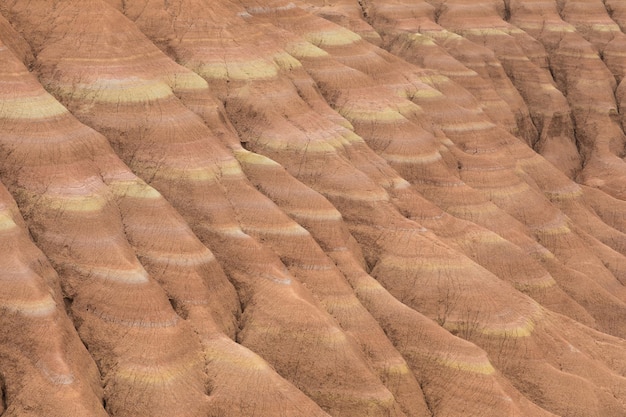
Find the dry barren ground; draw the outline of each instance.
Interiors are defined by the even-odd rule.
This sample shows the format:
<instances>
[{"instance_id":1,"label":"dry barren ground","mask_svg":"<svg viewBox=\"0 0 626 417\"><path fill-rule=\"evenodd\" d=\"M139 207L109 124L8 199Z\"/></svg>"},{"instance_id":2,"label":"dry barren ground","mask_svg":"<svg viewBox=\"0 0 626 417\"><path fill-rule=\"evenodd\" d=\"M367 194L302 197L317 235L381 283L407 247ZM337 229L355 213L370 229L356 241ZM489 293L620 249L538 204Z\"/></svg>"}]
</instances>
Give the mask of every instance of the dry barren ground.
<instances>
[{"instance_id":1,"label":"dry barren ground","mask_svg":"<svg viewBox=\"0 0 626 417\"><path fill-rule=\"evenodd\" d=\"M626 86L626 2L619 0L0 0L0 415L4 417L494 417L512 416L621 417L626 416Z\"/></svg>"}]
</instances>

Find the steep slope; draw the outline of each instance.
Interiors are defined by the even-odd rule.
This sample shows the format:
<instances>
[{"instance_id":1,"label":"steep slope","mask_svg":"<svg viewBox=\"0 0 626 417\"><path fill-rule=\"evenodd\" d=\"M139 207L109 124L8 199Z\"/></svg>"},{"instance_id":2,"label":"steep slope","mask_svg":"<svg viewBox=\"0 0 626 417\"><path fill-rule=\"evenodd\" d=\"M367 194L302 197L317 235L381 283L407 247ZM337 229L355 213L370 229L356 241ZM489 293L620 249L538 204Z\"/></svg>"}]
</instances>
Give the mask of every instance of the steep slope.
<instances>
[{"instance_id":1,"label":"steep slope","mask_svg":"<svg viewBox=\"0 0 626 417\"><path fill-rule=\"evenodd\" d=\"M322 1L89 0L9 0L0 5L0 159L3 254L0 299L3 334L0 346L0 415L161 416L621 416L626 414L626 238L623 116L623 11L619 2L534 0Z\"/></svg>"}]
</instances>

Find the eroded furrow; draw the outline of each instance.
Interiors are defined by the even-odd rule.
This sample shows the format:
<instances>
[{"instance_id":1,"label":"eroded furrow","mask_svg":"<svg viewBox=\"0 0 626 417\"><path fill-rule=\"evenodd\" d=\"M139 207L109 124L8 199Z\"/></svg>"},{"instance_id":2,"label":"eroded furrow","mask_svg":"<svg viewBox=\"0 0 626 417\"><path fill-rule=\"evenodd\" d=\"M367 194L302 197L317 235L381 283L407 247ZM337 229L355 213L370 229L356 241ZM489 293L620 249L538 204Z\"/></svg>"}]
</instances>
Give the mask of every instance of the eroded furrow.
<instances>
[{"instance_id":1,"label":"eroded furrow","mask_svg":"<svg viewBox=\"0 0 626 417\"><path fill-rule=\"evenodd\" d=\"M626 412L626 343L626 223L624 219L624 26L626 11L619 1L539 0L368 0L308 1L8 0L0 6L0 179L8 191L0 185L0 322L0 415L161 416L536 416L623 416Z\"/></svg>"}]
</instances>

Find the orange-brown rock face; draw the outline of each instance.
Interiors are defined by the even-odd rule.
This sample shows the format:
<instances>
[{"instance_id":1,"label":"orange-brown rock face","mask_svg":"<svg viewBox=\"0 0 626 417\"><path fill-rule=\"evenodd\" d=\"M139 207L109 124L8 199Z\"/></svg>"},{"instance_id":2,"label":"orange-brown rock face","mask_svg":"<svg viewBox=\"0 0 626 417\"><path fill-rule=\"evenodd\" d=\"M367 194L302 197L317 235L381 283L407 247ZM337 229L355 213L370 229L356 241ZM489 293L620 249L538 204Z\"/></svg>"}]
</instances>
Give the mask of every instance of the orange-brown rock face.
<instances>
[{"instance_id":1,"label":"orange-brown rock face","mask_svg":"<svg viewBox=\"0 0 626 417\"><path fill-rule=\"evenodd\" d=\"M626 416L626 121L623 111L626 94L626 6L614 0L301 0L170 0L4 0L0 5L0 416L361 417Z\"/></svg>"}]
</instances>

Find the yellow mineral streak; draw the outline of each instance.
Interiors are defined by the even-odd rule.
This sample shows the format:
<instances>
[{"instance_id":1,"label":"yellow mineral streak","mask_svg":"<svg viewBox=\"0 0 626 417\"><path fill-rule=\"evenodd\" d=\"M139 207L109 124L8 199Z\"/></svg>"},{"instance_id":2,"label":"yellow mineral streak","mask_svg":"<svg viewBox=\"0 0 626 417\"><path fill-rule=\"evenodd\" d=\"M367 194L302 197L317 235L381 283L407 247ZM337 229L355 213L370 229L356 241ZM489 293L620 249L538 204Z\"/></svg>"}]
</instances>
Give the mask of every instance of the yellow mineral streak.
<instances>
[{"instance_id":1,"label":"yellow mineral streak","mask_svg":"<svg viewBox=\"0 0 626 417\"><path fill-rule=\"evenodd\" d=\"M197 74L192 72L182 72L173 74L167 77L167 82L173 90L204 90L208 88L208 84L205 79L204 79Z\"/></svg>"},{"instance_id":2,"label":"yellow mineral streak","mask_svg":"<svg viewBox=\"0 0 626 417\"><path fill-rule=\"evenodd\" d=\"M277 66L283 70L287 70L286 71L302 67L302 64L295 58L287 52L284 52L273 55L273 59Z\"/></svg>"},{"instance_id":3,"label":"yellow mineral streak","mask_svg":"<svg viewBox=\"0 0 626 417\"><path fill-rule=\"evenodd\" d=\"M531 30L546 30L550 32L564 32L572 33L576 31L575 27L571 25L566 23L554 22L542 22L538 23L532 22L520 22L519 26L522 30L526 31Z\"/></svg>"},{"instance_id":4,"label":"yellow mineral streak","mask_svg":"<svg viewBox=\"0 0 626 417\"><path fill-rule=\"evenodd\" d=\"M382 408L386 409L390 409L394 405L396 400L392 393L386 389L380 389L376 392L370 393L364 396L357 396L350 399L350 403L358 402L366 404L369 410L373 413L375 413ZM350 397L349 393L346 397Z\"/></svg>"},{"instance_id":5,"label":"yellow mineral streak","mask_svg":"<svg viewBox=\"0 0 626 417\"><path fill-rule=\"evenodd\" d=\"M287 207L286 211L289 215L297 218L314 220L327 221L340 221L342 217L341 213L335 209L310 209L306 208L288 209Z\"/></svg>"},{"instance_id":6,"label":"yellow mineral streak","mask_svg":"<svg viewBox=\"0 0 626 417\"><path fill-rule=\"evenodd\" d=\"M433 88L425 88L413 91L412 91L408 98L413 99L422 99L439 98L443 97L443 94L439 91Z\"/></svg>"},{"instance_id":7,"label":"yellow mineral streak","mask_svg":"<svg viewBox=\"0 0 626 417\"><path fill-rule=\"evenodd\" d=\"M0 212L0 231L12 230L13 229L17 227L16 223L14 222L13 217L10 212L6 211L2 211L4 212Z\"/></svg>"},{"instance_id":8,"label":"yellow mineral streak","mask_svg":"<svg viewBox=\"0 0 626 417\"><path fill-rule=\"evenodd\" d=\"M491 364L487 358L485 358L481 361L466 361L461 358L454 358L448 357L446 358L437 358L436 361L443 366L461 371L473 373L477 374L488 375L495 373L495 368Z\"/></svg>"},{"instance_id":9,"label":"yellow mineral streak","mask_svg":"<svg viewBox=\"0 0 626 417\"><path fill-rule=\"evenodd\" d=\"M179 252L157 251L146 251L139 254L143 257L152 260L150 261L180 266L195 266L207 264L215 261L215 256L207 249L205 248L199 252Z\"/></svg>"},{"instance_id":10,"label":"yellow mineral streak","mask_svg":"<svg viewBox=\"0 0 626 417\"><path fill-rule=\"evenodd\" d=\"M409 188L412 187L410 183L404 179L400 177L397 177L392 179L392 187L397 190Z\"/></svg>"},{"instance_id":11,"label":"yellow mineral streak","mask_svg":"<svg viewBox=\"0 0 626 417\"><path fill-rule=\"evenodd\" d=\"M408 37L413 43L421 45L425 45L432 46L436 45L436 44L431 38L426 36L419 33L411 33Z\"/></svg>"},{"instance_id":12,"label":"yellow mineral streak","mask_svg":"<svg viewBox=\"0 0 626 417\"><path fill-rule=\"evenodd\" d=\"M150 80L133 77L120 79L108 78L101 78L91 83L81 83L73 85L68 85L60 88L59 93L64 96L70 96L74 99L79 99L86 102L109 103L119 104L120 103L142 103L161 100L173 96L171 89L166 83L158 80Z\"/></svg>"},{"instance_id":13,"label":"yellow mineral streak","mask_svg":"<svg viewBox=\"0 0 626 417\"><path fill-rule=\"evenodd\" d=\"M370 109L351 107L344 107L337 110L341 115L352 122L359 122L374 121L384 123L392 123L406 120L404 116L398 111L388 107L381 109Z\"/></svg>"},{"instance_id":14,"label":"yellow mineral streak","mask_svg":"<svg viewBox=\"0 0 626 417\"><path fill-rule=\"evenodd\" d=\"M116 195L122 197L126 197L148 199L156 199L162 197L159 192L142 181L138 179L137 180L119 181L115 181L109 184L109 189Z\"/></svg>"},{"instance_id":15,"label":"yellow mineral streak","mask_svg":"<svg viewBox=\"0 0 626 417\"><path fill-rule=\"evenodd\" d=\"M201 369L204 365L204 361L199 357L194 357L172 364L158 364L152 363L148 365L144 364L140 364L120 365L117 369L115 376L129 381L134 384L141 383L148 385L169 385L174 383L178 380L185 380L189 372L195 369Z\"/></svg>"},{"instance_id":16,"label":"yellow mineral streak","mask_svg":"<svg viewBox=\"0 0 626 417\"><path fill-rule=\"evenodd\" d=\"M571 233L571 230L565 222L561 224L550 224L534 228L533 229L536 233L544 236L547 235L551 236L562 235Z\"/></svg>"},{"instance_id":17,"label":"yellow mineral streak","mask_svg":"<svg viewBox=\"0 0 626 417\"><path fill-rule=\"evenodd\" d=\"M34 96L8 97L0 96L0 119L21 120L31 120L51 118L61 115L68 114L67 109L57 101L49 94L44 93Z\"/></svg>"},{"instance_id":18,"label":"yellow mineral streak","mask_svg":"<svg viewBox=\"0 0 626 417\"><path fill-rule=\"evenodd\" d=\"M0 301L0 307L19 314L32 317L42 317L50 314L56 309L56 303L50 295L46 295L42 298L37 300L6 300Z\"/></svg>"},{"instance_id":19,"label":"yellow mineral streak","mask_svg":"<svg viewBox=\"0 0 626 417\"><path fill-rule=\"evenodd\" d=\"M323 194L330 197L337 197L355 201L367 201L372 202L381 201L388 201L389 197L387 193L383 190L377 189L368 191L366 190L362 191L356 190L344 189L342 190L325 190L319 191Z\"/></svg>"},{"instance_id":20,"label":"yellow mineral streak","mask_svg":"<svg viewBox=\"0 0 626 417\"><path fill-rule=\"evenodd\" d=\"M338 126L351 132L352 134L354 131L354 126L346 119L337 114L336 117L334 117L330 120Z\"/></svg>"},{"instance_id":21,"label":"yellow mineral streak","mask_svg":"<svg viewBox=\"0 0 626 417\"><path fill-rule=\"evenodd\" d=\"M0 80L9 80L14 82L16 78L25 77L23 76L27 76L31 73L27 70L17 71L9 71L5 70L5 71L0 72ZM1 52L7 48L1 47L0 48L0 52Z\"/></svg>"},{"instance_id":22,"label":"yellow mineral streak","mask_svg":"<svg viewBox=\"0 0 626 417\"><path fill-rule=\"evenodd\" d=\"M61 195L49 193L42 196L40 202L52 210L75 212L93 212L101 210L106 206L107 200L104 195L100 194L75 195L65 194Z\"/></svg>"},{"instance_id":23,"label":"yellow mineral streak","mask_svg":"<svg viewBox=\"0 0 626 417\"><path fill-rule=\"evenodd\" d=\"M358 284L355 285L355 290L357 295L366 295L371 296L373 292L387 293L386 289L375 280L368 275L364 275L359 278Z\"/></svg>"},{"instance_id":24,"label":"yellow mineral streak","mask_svg":"<svg viewBox=\"0 0 626 417\"><path fill-rule=\"evenodd\" d=\"M347 349L348 340L342 330L335 326L329 326L323 333L318 331L316 332L303 332L298 335L298 339L311 341L319 345L326 346L330 346L334 349L341 349L342 345ZM265 334L270 334L278 336L282 334L283 332L279 326L261 326L255 325L254 327L256 331Z\"/></svg>"},{"instance_id":25,"label":"yellow mineral streak","mask_svg":"<svg viewBox=\"0 0 626 417\"><path fill-rule=\"evenodd\" d=\"M312 32L305 35L305 37L308 41L317 46L322 48L326 46L327 47L342 46L354 44L362 39L359 35L347 29L341 27L333 30L326 31Z\"/></svg>"},{"instance_id":26,"label":"yellow mineral streak","mask_svg":"<svg viewBox=\"0 0 626 417\"><path fill-rule=\"evenodd\" d=\"M344 130L341 136L340 142L345 145L348 144L350 145L355 144L364 144L365 142L363 138L352 131L352 129L347 129L349 130Z\"/></svg>"},{"instance_id":27,"label":"yellow mineral streak","mask_svg":"<svg viewBox=\"0 0 626 417\"><path fill-rule=\"evenodd\" d=\"M334 153L338 149L342 147L344 142L343 137L339 136L335 136L334 138L322 139L317 138L308 140L289 140L289 138L264 138L260 139L258 144L267 149L274 150L281 150L285 151L289 150L294 151L302 151L306 153Z\"/></svg>"},{"instance_id":28,"label":"yellow mineral streak","mask_svg":"<svg viewBox=\"0 0 626 417\"><path fill-rule=\"evenodd\" d=\"M609 51L605 50L603 54L607 57L626 57L626 51Z\"/></svg>"},{"instance_id":29,"label":"yellow mineral streak","mask_svg":"<svg viewBox=\"0 0 626 417\"><path fill-rule=\"evenodd\" d=\"M447 147L451 147L455 146L454 142L448 138L444 137L442 138L440 138L440 142Z\"/></svg>"},{"instance_id":30,"label":"yellow mineral streak","mask_svg":"<svg viewBox=\"0 0 626 417\"><path fill-rule=\"evenodd\" d=\"M399 363L395 363L389 364L385 366L385 373L388 375L405 375L411 372L408 366L405 362L401 362Z\"/></svg>"},{"instance_id":31,"label":"yellow mineral streak","mask_svg":"<svg viewBox=\"0 0 626 417\"><path fill-rule=\"evenodd\" d=\"M555 255L553 254L547 249L542 246L537 246L539 247L528 249L527 253L532 256L536 259L542 260L550 260L555 259Z\"/></svg>"},{"instance_id":32,"label":"yellow mineral streak","mask_svg":"<svg viewBox=\"0 0 626 417\"><path fill-rule=\"evenodd\" d=\"M381 156L388 161L394 163L413 164L424 165L436 162L442 159L441 154L437 151L428 154L418 155L396 154L382 153Z\"/></svg>"},{"instance_id":33,"label":"yellow mineral streak","mask_svg":"<svg viewBox=\"0 0 626 417\"><path fill-rule=\"evenodd\" d=\"M449 78L468 77L477 77L478 75L475 71L471 70L467 70L451 71L443 69L439 71L442 73L440 74L442 74ZM479 66L481 65L477 65L475 66Z\"/></svg>"},{"instance_id":34,"label":"yellow mineral streak","mask_svg":"<svg viewBox=\"0 0 626 417\"><path fill-rule=\"evenodd\" d=\"M421 33L425 34L425 35L440 41L451 40L459 40L463 38L459 35L455 33L445 30L428 30Z\"/></svg>"},{"instance_id":35,"label":"yellow mineral streak","mask_svg":"<svg viewBox=\"0 0 626 417\"><path fill-rule=\"evenodd\" d=\"M556 90L556 87L551 83L540 83L539 86L542 90L547 91L551 91Z\"/></svg>"},{"instance_id":36,"label":"yellow mineral streak","mask_svg":"<svg viewBox=\"0 0 626 417\"><path fill-rule=\"evenodd\" d=\"M109 268L108 267L90 266L75 266L76 269L86 275L103 280L129 284L144 284L149 282L149 278L147 273L141 266L129 270Z\"/></svg>"},{"instance_id":37,"label":"yellow mineral streak","mask_svg":"<svg viewBox=\"0 0 626 417\"><path fill-rule=\"evenodd\" d=\"M207 227L207 230L210 230L212 232L224 235L231 237L240 238L251 238L237 225L233 225L231 226L211 227Z\"/></svg>"},{"instance_id":38,"label":"yellow mineral streak","mask_svg":"<svg viewBox=\"0 0 626 417\"><path fill-rule=\"evenodd\" d=\"M466 29L459 30L464 36L468 35L479 36L507 36L510 34L506 32L506 28L470 28Z\"/></svg>"},{"instance_id":39,"label":"yellow mineral streak","mask_svg":"<svg viewBox=\"0 0 626 417\"><path fill-rule=\"evenodd\" d=\"M352 146L356 144L361 144L365 141L359 136L352 132L348 131L347 132L331 137L325 138L324 141L333 148L334 151L340 151L347 147Z\"/></svg>"},{"instance_id":40,"label":"yellow mineral streak","mask_svg":"<svg viewBox=\"0 0 626 417\"><path fill-rule=\"evenodd\" d=\"M271 234L269 235L292 236L305 236L310 235L308 231L296 223L291 223L293 224L289 224L278 226L267 226L269 227L260 226L244 225L243 229L246 233L250 232L256 234L264 235Z\"/></svg>"},{"instance_id":41,"label":"yellow mineral streak","mask_svg":"<svg viewBox=\"0 0 626 417\"><path fill-rule=\"evenodd\" d=\"M303 41L290 44L286 46L285 50L291 55L297 58L313 58L329 56L327 52L309 42L303 40Z\"/></svg>"},{"instance_id":42,"label":"yellow mineral streak","mask_svg":"<svg viewBox=\"0 0 626 417\"><path fill-rule=\"evenodd\" d=\"M599 24L595 24L591 25L591 29L592 31L605 32L619 32L621 31L618 25L609 23L605 24L597 23Z\"/></svg>"},{"instance_id":43,"label":"yellow mineral streak","mask_svg":"<svg viewBox=\"0 0 626 417\"><path fill-rule=\"evenodd\" d=\"M217 165L220 171L221 177L243 177L244 175L238 162L236 158L229 158L229 159L222 161Z\"/></svg>"},{"instance_id":44,"label":"yellow mineral streak","mask_svg":"<svg viewBox=\"0 0 626 417\"><path fill-rule=\"evenodd\" d=\"M475 122L458 123L441 126L442 130L449 132L460 132L477 131L490 129L496 127L493 123L486 121L477 121Z\"/></svg>"},{"instance_id":45,"label":"yellow mineral streak","mask_svg":"<svg viewBox=\"0 0 626 417\"><path fill-rule=\"evenodd\" d=\"M520 316L515 320L502 325L496 325L492 326L486 325L482 322L476 323L476 327L474 330L484 335L505 338L519 338L531 336L536 326L536 322L541 313L539 309L533 313L525 316ZM444 326L447 330L454 332L462 332L467 330L468 326L473 326L473 324L461 321L454 321L450 320L445 323Z\"/></svg>"},{"instance_id":46,"label":"yellow mineral streak","mask_svg":"<svg viewBox=\"0 0 626 417\"><path fill-rule=\"evenodd\" d=\"M212 79L245 80L258 80L275 78L278 73L278 67L273 63L261 58L257 58L249 61L236 61L204 63L199 67L197 71L202 77Z\"/></svg>"},{"instance_id":47,"label":"yellow mineral streak","mask_svg":"<svg viewBox=\"0 0 626 417\"><path fill-rule=\"evenodd\" d=\"M228 343L213 343L208 345L205 350L206 355L211 358L211 362L219 369L218 367L233 368L239 371L244 370L262 372L271 372L271 369L268 365L262 358L240 345L236 345L234 342L228 341Z\"/></svg>"},{"instance_id":48,"label":"yellow mineral streak","mask_svg":"<svg viewBox=\"0 0 626 417\"><path fill-rule=\"evenodd\" d=\"M242 164L259 165L263 166L280 167L278 163L265 156L252 152L248 151L244 149L238 149L233 152L238 161Z\"/></svg>"}]
</instances>

